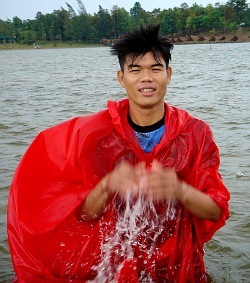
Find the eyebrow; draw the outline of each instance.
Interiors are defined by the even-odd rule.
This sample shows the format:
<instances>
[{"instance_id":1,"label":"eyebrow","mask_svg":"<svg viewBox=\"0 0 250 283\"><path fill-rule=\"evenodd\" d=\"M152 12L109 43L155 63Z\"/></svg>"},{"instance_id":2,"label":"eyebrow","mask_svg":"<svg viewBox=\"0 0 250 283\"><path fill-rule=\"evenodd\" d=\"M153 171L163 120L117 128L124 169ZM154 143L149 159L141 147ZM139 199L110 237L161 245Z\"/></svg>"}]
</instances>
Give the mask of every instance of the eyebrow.
<instances>
[{"instance_id":1,"label":"eyebrow","mask_svg":"<svg viewBox=\"0 0 250 283\"><path fill-rule=\"evenodd\" d=\"M134 67L140 68L142 66L138 64L129 64L128 67L128 69L130 69ZM156 64L152 64L151 67L164 67L163 64L159 63L154 63Z\"/></svg>"}]
</instances>

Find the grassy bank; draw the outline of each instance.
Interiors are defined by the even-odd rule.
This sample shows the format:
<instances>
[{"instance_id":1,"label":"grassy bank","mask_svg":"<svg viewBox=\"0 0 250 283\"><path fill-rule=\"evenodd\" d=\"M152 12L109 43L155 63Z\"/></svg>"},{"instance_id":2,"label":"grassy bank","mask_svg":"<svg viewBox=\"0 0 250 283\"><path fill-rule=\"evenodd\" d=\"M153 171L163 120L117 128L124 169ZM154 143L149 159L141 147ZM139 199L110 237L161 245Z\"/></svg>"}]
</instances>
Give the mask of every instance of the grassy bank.
<instances>
[{"instance_id":1,"label":"grassy bank","mask_svg":"<svg viewBox=\"0 0 250 283\"><path fill-rule=\"evenodd\" d=\"M44 49L48 49L67 48L81 48L92 47L103 46L100 44L92 44L78 43L72 42L68 43L62 42L36 42L36 44L35 45L31 45L16 43L12 43L0 44L0 50L25 50L40 49L38 48Z\"/></svg>"},{"instance_id":2,"label":"grassy bank","mask_svg":"<svg viewBox=\"0 0 250 283\"><path fill-rule=\"evenodd\" d=\"M180 37L181 41L181 44L200 43L211 43L210 39L213 37L216 39L212 43L231 42L250 42L250 30L239 29L234 32L230 33L214 33L197 35L192 37L192 41L188 41L186 37ZM35 45L31 45L15 43L0 44L0 50L31 50L38 46L42 49L47 49L68 48L80 48L93 47L104 46L101 44L89 44L77 42L47 42L37 41ZM204 41L199 43L199 36L204 37ZM236 36L238 38L237 41L232 41L231 39ZM221 40L224 36L226 40ZM175 40L178 38L174 38ZM179 42L174 42L177 43Z\"/></svg>"}]
</instances>

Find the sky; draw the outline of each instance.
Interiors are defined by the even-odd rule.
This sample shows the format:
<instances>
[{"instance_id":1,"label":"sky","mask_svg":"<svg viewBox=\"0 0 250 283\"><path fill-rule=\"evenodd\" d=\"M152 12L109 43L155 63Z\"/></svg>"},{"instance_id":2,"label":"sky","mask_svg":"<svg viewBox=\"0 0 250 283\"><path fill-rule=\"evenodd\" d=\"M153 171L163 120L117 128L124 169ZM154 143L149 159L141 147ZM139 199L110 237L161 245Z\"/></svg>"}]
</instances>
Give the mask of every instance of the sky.
<instances>
[{"instance_id":1,"label":"sky","mask_svg":"<svg viewBox=\"0 0 250 283\"><path fill-rule=\"evenodd\" d=\"M53 13L54 10L58 10L62 7L67 9L66 2L70 4L74 9L77 13L78 7L77 0L0 0L0 19L5 20L9 19L12 20L14 16L18 16L21 20L34 19L38 11L44 14L49 13ZM185 2L191 7L195 2L199 5L206 6L210 4L214 5L216 2L225 3L228 1L212 0L177 0L173 1L161 0L99 0L82 0L82 4L83 3L88 14L93 14L99 12L99 5L104 9L111 10L114 5L116 5L121 8L125 8L125 10L129 12L132 7L134 6L135 2L139 2L144 10L148 11L152 11L156 8L160 8L161 10L176 7L180 7L181 4Z\"/></svg>"}]
</instances>

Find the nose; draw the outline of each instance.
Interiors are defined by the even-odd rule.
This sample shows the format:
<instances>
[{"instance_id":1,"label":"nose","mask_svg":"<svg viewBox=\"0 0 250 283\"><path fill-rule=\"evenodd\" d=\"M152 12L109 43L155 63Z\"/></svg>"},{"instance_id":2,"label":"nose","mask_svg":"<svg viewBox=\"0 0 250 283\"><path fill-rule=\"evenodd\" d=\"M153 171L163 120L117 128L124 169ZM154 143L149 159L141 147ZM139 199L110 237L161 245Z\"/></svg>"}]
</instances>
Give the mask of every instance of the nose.
<instances>
[{"instance_id":1,"label":"nose","mask_svg":"<svg viewBox=\"0 0 250 283\"><path fill-rule=\"evenodd\" d=\"M146 70L145 69L142 73L141 71L141 76L140 81L143 82L151 82L153 81L153 77L151 76L150 71Z\"/></svg>"}]
</instances>

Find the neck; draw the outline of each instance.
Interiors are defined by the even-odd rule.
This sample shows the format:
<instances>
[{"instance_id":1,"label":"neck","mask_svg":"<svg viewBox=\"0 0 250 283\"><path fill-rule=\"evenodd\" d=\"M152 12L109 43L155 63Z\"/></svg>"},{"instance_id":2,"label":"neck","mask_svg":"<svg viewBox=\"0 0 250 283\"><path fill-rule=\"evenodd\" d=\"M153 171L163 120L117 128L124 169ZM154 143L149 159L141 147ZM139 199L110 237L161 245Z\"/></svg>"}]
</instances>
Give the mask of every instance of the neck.
<instances>
[{"instance_id":1,"label":"neck","mask_svg":"<svg viewBox=\"0 0 250 283\"><path fill-rule=\"evenodd\" d=\"M139 126L148 126L152 125L156 123L164 117L165 110L164 105L163 103L162 106L162 107L155 109L140 109L142 108L135 109L130 107L129 111L129 115L132 121Z\"/></svg>"}]
</instances>

